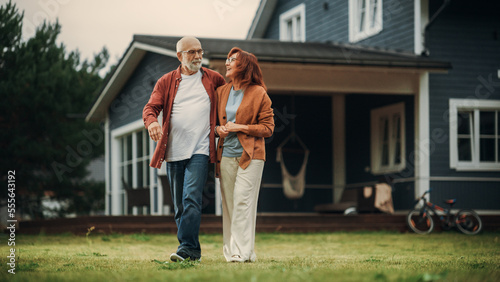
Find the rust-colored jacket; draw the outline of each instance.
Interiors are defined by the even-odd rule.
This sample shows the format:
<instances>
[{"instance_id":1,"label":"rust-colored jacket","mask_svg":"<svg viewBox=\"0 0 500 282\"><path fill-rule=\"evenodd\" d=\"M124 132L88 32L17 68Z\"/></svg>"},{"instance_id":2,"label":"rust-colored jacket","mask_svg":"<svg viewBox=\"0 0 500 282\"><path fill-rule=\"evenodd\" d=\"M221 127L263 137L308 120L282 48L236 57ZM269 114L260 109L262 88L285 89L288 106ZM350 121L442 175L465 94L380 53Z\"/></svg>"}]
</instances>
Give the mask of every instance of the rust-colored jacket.
<instances>
[{"instance_id":1,"label":"rust-colored jacket","mask_svg":"<svg viewBox=\"0 0 500 282\"><path fill-rule=\"evenodd\" d=\"M169 123L174 100L180 83L182 79L181 74L181 65L179 68L168 73L163 76L157 81L148 103L145 106L143 110L143 119L145 127L148 128L151 123L156 121L159 114L163 109L163 122L162 126L163 136L158 142L149 166L156 168L160 168L164 160L166 151L169 131ZM199 70L202 72L202 82L207 92L211 102L210 119L210 143L209 147L210 151L210 162L214 163L216 158L215 141L214 129L216 122L216 108L217 102L216 89L220 86L226 83L223 77L217 72L203 67Z\"/></svg>"},{"instance_id":2,"label":"rust-colored jacket","mask_svg":"<svg viewBox=\"0 0 500 282\"><path fill-rule=\"evenodd\" d=\"M244 132L238 132L237 137L243 148L243 152L239 164L241 168L246 169L252 159L258 159L265 160L265 142L264 138L272 136L275 127L273 110L271 107L272 103L264 88L256 85L252 85L245 89L243 99L236 113L236 118L235 123L238 124L248 125L248 129ZM233 82L217 88L218 106L218 118L220 126L227 124L226 108L227 102ZM220 177L220 163L222 156L224 138L220 138L219 141L217 151L216 177Z\"/></svg>"}]
</instances>

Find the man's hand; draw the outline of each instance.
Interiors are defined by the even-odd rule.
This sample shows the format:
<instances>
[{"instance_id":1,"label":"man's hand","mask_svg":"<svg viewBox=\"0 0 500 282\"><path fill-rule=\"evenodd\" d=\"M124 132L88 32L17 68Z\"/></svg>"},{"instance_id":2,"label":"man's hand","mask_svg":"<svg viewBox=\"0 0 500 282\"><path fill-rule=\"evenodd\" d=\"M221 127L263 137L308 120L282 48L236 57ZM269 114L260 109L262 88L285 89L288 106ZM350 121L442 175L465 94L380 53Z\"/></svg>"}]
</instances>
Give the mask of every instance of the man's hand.
<instances>
[{"instance_id":1,"label":"man's hand","mask_svg":"<svg viewBox=\"0 0 500 282\"><path fill-rule=\"evenodd\" d=\"M163 134L162 131L162 129L158 122L153 122L149 125L148 129L149 135L153 141L158 142L161 138Z\"/></svg>"}]
</instances>

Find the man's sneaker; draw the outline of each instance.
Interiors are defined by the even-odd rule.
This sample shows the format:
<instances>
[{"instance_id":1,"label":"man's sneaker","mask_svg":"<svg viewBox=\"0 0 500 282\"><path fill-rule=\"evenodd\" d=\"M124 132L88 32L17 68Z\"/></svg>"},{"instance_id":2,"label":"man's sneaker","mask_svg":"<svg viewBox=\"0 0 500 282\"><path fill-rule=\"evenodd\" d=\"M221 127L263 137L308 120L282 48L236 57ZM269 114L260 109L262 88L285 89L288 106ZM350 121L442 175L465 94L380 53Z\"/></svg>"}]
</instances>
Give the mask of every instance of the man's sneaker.
<instances>
[{"instance_id":1,"label":"man's sneaker","mask_svg":"<svg viewBox=\"0 0 500 282\"><path fill-rule=\"evenodd\" d=\"M185 260L188 256L182 252L177 252L179 253L172 253L170 256L170 260L174 262L181 262Z\"/></svg>"},{"instance_id":2,"label":"man's sneaker","mask_svg":"<svg viewBox=\"0 0 500 282\"><path fill-rule=\"evenodd\" d=\"M191 257L189 256L185 253L181 251L182 252L172 253L170 256L170 260L174 262L181 262L189 258L192 261L196 261L200 262L201 261L201 257Z\"/></svg>"}]
</instances>

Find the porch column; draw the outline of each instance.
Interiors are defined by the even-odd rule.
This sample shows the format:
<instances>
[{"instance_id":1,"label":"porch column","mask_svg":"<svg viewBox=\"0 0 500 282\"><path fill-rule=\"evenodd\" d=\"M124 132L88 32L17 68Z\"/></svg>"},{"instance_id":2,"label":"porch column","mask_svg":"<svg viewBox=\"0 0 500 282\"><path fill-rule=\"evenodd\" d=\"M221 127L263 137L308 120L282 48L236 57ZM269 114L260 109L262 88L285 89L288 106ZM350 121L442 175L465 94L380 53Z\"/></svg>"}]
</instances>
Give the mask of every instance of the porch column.
<instances>
[{"instance_id":1,"label":"porch column","mask_svg":"<svg viewBox=\"0 0 500 282\"><path fill-rule=\"evenodd\" d=\"M345 186L345 172L346 174L345 165L345 95L334 95L332 98L332 144L333 148L332 152L333 170L333 202L337 204L340 200Z\"/></svg>"},{"instance_id":2,"label":"porch column","mask_svg":"<svg viewBox=\"0 0 500 282\"><path fill-rule=\"evenodd\" d=\"M111 215L122 215L122 201L123 193L121 190L121 183L119 171L118 169L112 169L111 172ZM111 149L111 156L110 161L111 163L110 168L119 168L120 156L120 150L121 146L119 142L115 136L111 135L110 141Z\"/></svg>"},{"instance_id":3,"label":"porch column","mask_svg":"<svg viewBox=\"0 0 500 282\"><path fill-rule=\"evenodd\" d=\"M413 165L415 169L415 197L421 196L425 191L429 189L430 181L429 182L430 172L430 136L429 113L429 76L428 71L419 75L418 92L415 96L415 145L414 154L410 154L410 157L408 165Z\"/></svg>"}]
</instances>

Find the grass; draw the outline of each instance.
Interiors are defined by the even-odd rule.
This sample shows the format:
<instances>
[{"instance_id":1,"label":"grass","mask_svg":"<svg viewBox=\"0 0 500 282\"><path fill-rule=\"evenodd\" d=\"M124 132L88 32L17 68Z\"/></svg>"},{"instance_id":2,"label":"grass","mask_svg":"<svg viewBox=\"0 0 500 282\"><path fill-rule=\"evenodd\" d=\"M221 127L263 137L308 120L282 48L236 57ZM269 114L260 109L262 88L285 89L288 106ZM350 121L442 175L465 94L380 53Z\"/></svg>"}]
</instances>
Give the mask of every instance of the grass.
<instances>
[{"instance_id":1,"label":"grass","mask_svg":"<svg viewBox=\"0 0 500 282\"><path fill-rule=\"evenodd\" d=\"M129 235L116 234L104 235L89 233L85 236L75 236L70 234L52 235L16 235L16 275L8 274L7 257L10 248L5 242L0 246L1 254L0 281L208 281L434 281L500 281L500 233L485 233L469 237L452 231L427 235L405 234L390 232L319 233L311 234L257 234L256 243L257 262L241 264L226 263L222 255L222 235L201 235L203 262L166 263L169 254L177 248L176 235L135 234ZM0 241L7 242L6 234L1 234Z\"/></svg>"}]
</instances>

